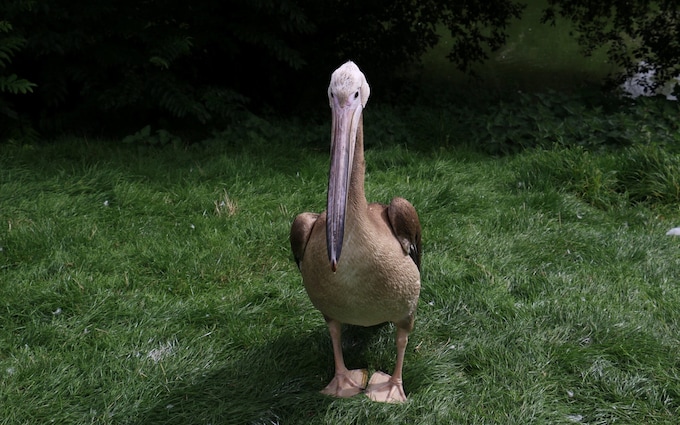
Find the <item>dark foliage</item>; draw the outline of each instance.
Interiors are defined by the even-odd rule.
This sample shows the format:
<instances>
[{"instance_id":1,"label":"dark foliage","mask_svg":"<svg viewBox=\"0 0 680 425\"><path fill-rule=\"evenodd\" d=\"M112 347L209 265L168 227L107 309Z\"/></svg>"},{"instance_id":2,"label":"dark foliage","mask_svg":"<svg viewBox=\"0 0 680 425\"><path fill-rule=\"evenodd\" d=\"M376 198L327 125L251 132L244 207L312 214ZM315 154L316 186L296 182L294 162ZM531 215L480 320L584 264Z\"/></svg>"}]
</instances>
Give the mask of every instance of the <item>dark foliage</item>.
<instances>
[{"instance_id":1,"label":"dark foliage","mask_svg":"<svg viewBox=\"0 0 680 425\"><path fill-rule=\"evenodd\" d=\"M380 79L370 82L388 100L407 88L394 82L417 65L422 54L439 40L438 23L447 26L453 42L448 56L463 71L486 59L489 52L505 43L505 30L511 19L520 18L523 6L515 0L465 0L454 2L439 0L373 0L353 3L336 0L202 0L191 2L176 0L6 0L0 4L0 115L4 128L39 128L44 135L61 132L129 135L145 128L190 131L226 126L238 120L245 109L261 113L270 110L291 114L319 104L319 87L327 83L330 72L345 60L355 60L370 75L380 75ZM592 49L603 43L611 43L611 55L622 64L629 65L639 58L667 70L677 65L680 55L671 54L678 41L677 7L668 1L654 8L645 0L630 2L630 7L612 8L595 6L591 2L551 0L545 16L548 21L559 13L577 22L583 44ZM658 76L670 75L661 69Z\"/></svg>"},{"instance_id":2,"label":"dark foliage","mask_svg":"<svg viewBox=\"0 0 680 425\"><path fill-rule=\"evenodd\" d=\"M145 123L177 118L200 124L228 118L246 101L240 84L252 67L240 65L258 48L263 52L258 56L287 61L287 66L300 66L301 58L283 45L268 19L274 23L291 22L288 31L303 31L304 21L297 25L286 15L286 11L269 9L255 2L240 2L237 7L223 2L137 1L102 0L94 2L56 0L40 0L23 9L9 10L8 14L16 29L28 42L15 61L15 68L38 86L34 95L23 97L20 107L45 130L58 130L83 128L90 131L99 129L110 130L128 122Z\"/></svg>"},{"instance_id":3,"label":"dark foliage","mask_svg":"<svg viewBox=\"0 0 680 425\"><path fill-rule=\"evenodd\" d=\"M438 41L435 25L442 20L449 26L456 41L451 55L463 68L484 58L484 45L498 46L503 42L503 26L521 9L509 0L494 0L481 7L469 0L452 6L440 0L422 2L375 0L367 2L261 0L244 2L208 0L189 2L174 0L159 1L105 0L9 0L0 5L0 13L12 26L10 35L1 35L4 45L18 39L9 52L14 55L11 67L1 73L5 80L16 74L32 84L21 91L3 89L0 93L4 105L12 105L12 115L28 118L44 132L109 132L119 130L127 134L149 124L169 129L176 123L189 128L229 124L245 108L256 110L273 107L280 111L293 112L311 99L318 100L318 87L324 84L333 68L348 59L356 60L368 72L378 73L388 83Z\"/></svg>"},{"instance_id":4,"label":"dark foliage","mask_svg":"<svg viewBox=\"0 0 680 425\"><path fill-rule=\"evenodd\" d=\"M555 24L555 17L562 16L573 22L577 32L576 36L586 55L599 48L606 47L609 58L625 71L614 82L619 83L637 73L646 73L653 70L655 74L654 86L662 85L680 73L680 4L675 0L652 1L648 0L613 0L601 2L586 0L548 0L549 7L545 11L543 21Z\"/></svg>"},{"instance_id":5,"label":"dark foliage","mask_svg":"<svg viewBox=\"0 0 680 425\"><path fill-rule=\"evenodd\" d=\"M14 55L22 49L26 43L26 38L16 32L11 22L0 18L0 128L3 129L5 134L0 133L0 139L14 137L26 137L26 134L22 134L23 123L13 104L9 97L13 95L22 95L33 92L35 84L25 79L20 77L15 73L11 72L10 66Z\"/></svg>"},{"instance_id":6,"label":"dark foliage","mask_svg":"<svg viewBox=\"0 0 680 425\"><path fill-rule=\"evenodd\" d=\"M441 18L449 30L454 40L454 44L448 56L450 60L457 64L460 69L467 70L472 63L482 62L488 58L487 53L488 49L494 50L500 48L505 42L506 38L505 29L511 18L520 18L524 5L516 2L499 0L486 2L482 1L468 0L461 2L453 2L444 9Z\"/></svg>"}]
</instances>

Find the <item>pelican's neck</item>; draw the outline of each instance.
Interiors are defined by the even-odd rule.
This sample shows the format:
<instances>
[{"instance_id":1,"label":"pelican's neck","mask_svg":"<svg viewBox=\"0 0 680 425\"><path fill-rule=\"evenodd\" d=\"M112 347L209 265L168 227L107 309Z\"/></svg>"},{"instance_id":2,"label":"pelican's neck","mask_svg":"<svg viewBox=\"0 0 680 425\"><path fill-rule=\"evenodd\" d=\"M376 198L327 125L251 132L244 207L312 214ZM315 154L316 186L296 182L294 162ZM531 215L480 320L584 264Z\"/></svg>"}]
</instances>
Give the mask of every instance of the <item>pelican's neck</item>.
<instances>
[{"instance_id":1,"label":"pelican's neck","mask_svg":"<svg viewBox=\"0 0 680 425\"><path fill-rule=\"evenodd\" d=\"M364 188L365 172L364 144L363 123L363 112L360 117L356 135L355 149L353 158L352 171L350 181L350 189L348 195L348 202L347 209L352 211L349 217L365 213L367 205Z\"/></svg>"}]
</instances>

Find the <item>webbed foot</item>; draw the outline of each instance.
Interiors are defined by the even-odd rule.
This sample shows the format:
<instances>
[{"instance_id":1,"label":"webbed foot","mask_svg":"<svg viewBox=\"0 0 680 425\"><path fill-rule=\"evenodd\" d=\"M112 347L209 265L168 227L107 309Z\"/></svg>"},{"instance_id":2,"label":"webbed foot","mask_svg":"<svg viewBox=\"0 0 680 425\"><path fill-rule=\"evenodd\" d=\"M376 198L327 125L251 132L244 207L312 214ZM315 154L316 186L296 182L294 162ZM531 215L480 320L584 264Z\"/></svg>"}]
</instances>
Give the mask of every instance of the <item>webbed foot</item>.
<instances>
[{"instance_id":1,"label":"webbed foot","mask_svg":"<svg viewBox=\"0 0 680 425\"><path fill-rule=\"evenodd\" d=\"M389 375L382 372L377 372L372 375L370 380L366 389L366 394L371 400L379 402L396 403L402 403L407 401L401 379L394 379Z\"/></svg>"}]
</instances>

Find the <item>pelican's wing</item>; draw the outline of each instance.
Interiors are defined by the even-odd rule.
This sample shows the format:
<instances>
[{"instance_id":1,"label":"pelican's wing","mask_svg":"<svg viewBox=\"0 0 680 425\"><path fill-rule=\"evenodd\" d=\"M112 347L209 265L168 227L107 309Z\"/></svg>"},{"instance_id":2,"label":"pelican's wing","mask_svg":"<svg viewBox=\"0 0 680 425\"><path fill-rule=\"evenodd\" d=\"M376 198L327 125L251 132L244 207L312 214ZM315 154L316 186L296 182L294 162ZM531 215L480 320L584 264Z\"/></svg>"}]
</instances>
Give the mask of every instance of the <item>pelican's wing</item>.
<instances>
[{"instance_id":1,"label":"pelican's wing","mask_svg":"<svg viewBox=\"0 0 680 425\"><path fill-rule=\"evenodd\" d=\"M290 241L291 247L296 263L299 268L304 255L305 249L315 223L316 223L319 214L306 212L298 215L295 219L291 227L290 236Z\"/></svg>"},{"instance_id":2,"label":"pelican's wing","mask_svg":"<svg viewBox=\"0 0 680 425\"><path fill-rule=\"evenodd\" d=\"M395 197L387 208L388 217L392 230L402 247L405 253L409 255L420 270L421 260L421 227L417 213L415 209L410 202L403 198Z\"/></svg>"}]
</instances>

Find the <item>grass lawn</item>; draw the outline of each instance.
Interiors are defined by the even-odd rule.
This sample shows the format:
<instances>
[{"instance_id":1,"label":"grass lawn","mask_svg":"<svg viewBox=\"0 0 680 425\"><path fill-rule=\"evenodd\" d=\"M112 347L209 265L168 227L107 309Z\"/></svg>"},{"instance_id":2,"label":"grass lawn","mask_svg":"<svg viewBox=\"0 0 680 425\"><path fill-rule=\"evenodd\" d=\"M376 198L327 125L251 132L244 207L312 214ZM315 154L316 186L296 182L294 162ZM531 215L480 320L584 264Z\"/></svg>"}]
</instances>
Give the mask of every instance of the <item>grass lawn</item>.
<instances>
[{"instance_id":1,"label":"grass lawn","mask_svg":"<svg viewBox=\"0 0 680 425\"><path fill-rule=\"evenodd\" d=\"M370 201L388 202L394 194L408 198L418 209L424 227L423 286L416 323L406 354L404 380L409 402L403 405L378 405L361 396L340 401L317 393L333 375L332 351L325 324L306 296L288 245L289 226L296 213L325 208L328 123L316 126L258 122L224 133L200 145L153 147L70 138L44 145L0 144L0 424L287 424L482 423L527 424L676 423L680 406L680 238L664 234L680 224L677 193L680 163L665 147L646 144L608 150L568 148L532 149L510 156L494 157L438 139L410 146L391 139L399 113L375 105L367 110L367 195ZM395 360L394 328L387 325L371 329L347 328L344 341L347 365L391 372ZM624 122L644 133L651 127L639 115Z\"/></svg>"}]
</instances>

